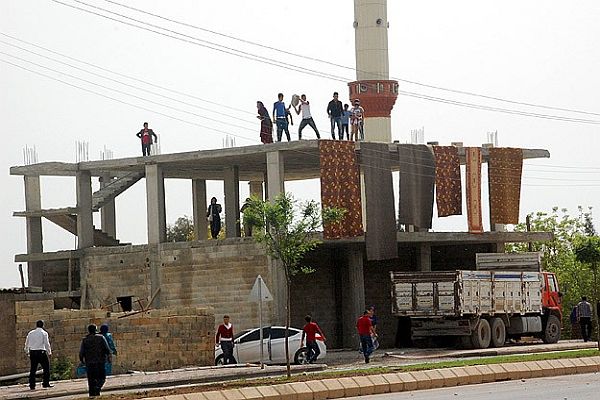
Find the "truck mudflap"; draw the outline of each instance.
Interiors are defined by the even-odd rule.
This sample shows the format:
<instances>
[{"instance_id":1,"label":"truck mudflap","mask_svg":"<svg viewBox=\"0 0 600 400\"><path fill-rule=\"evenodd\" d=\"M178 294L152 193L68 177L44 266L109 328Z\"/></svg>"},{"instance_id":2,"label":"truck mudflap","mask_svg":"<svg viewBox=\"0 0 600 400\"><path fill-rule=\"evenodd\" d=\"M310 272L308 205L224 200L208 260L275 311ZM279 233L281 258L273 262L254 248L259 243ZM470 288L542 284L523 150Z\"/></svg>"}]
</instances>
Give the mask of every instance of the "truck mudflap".
<instances>
[{"instance_id":1,"label":"truck mudflap","mask_svg":"<svg viewBox=\"0 0 600 400\"><path fill-rule=\"evenodd\" d=\"M471 321L468 319L455 319L434 318L430 319L411 319L412 335L413 339L418 338L445 336L466 336L470 335L477 320Z\"/></svg>"}]
</instances>

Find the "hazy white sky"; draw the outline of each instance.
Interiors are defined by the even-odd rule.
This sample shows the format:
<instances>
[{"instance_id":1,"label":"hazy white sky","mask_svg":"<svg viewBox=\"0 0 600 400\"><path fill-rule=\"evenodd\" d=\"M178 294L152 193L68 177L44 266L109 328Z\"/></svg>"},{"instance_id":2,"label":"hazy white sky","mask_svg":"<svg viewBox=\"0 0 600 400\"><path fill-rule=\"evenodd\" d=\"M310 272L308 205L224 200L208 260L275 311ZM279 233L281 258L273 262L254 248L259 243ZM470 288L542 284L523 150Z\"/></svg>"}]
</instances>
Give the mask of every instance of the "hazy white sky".
<instances>
[{"instance_id":1,"label":"hazy white sky","mask_svg":"<svg viewBox=\"0 0 600 400\"><path fill-rule=\"evenodd\" d=\"M183 42L77 10L50 0L5 0L0 3L0 112L2 127L0 182L3 188L0 218L0 287L20 284L13 255L26 252L25 220L12 216L12 212L25 209L22 178L8 175L10 166L23 164L23 147L36 146L40 161L75 162L75 141L89 142L90 159L98 159L105 146L118 158L140 154L139 141L134 135L146 120L161 137L162 153L221 148L225 131L235 138L237 145L257 144L259 127L255 116L255 100L262 100L269 108L280 90L289 99L292 93L307 93L314 118L322 133L328 131L325 109L333 91L347 94L347 86L341 81L296 72L291 69L320 70L350 82L354 77L353 71L259 48L135 12L101 0L83 0L87 3L141 20L149 30L152 24L187 35ZM596 38L600 37L600 4L596 1L388 1L390 64L391 77L530 103L599 113L600 53ZM410 137L410 130L425 126L426 140L449 144L452 140L475 146L485 142L486 132L498 130L500 146L549 149L552 158L525 163L520 216L557 205L575 212L578 205L600 208L599 124L585 124L511 115L400 96L393 110L393 138L405 143ZM354 68L353 2L349 0L288 2L235 0L223 2L174 0L170 1L126 1L130 5L178 21L303 55ZM134 243L146 242L145 190L143 180L117 199L117 233L121 240ZM481 105L599 121L600 115L578 114L498 102L401 82L400 90ZM43 178L43 208L75 206L74 178ZM191 182L167 181L167 219L170 223L183 214L191 215ZM199 43L196 38L284 62L290 67L281 68L226 54L190 42ZM44 221L45 250L73 249L75 237ZM464 216L434 220L434 230L464 230L467 224ZM287 185L300 198L319 198L317 182ZM222 199L222 184L212 181L208 192ZM175 93L111 73L108 70L179 92ZM90 64L84 64L30 45L34 44ZM74 6L91 9L81 1L59 0ZM32 52L76 66L78 70ZM41 76L9 63L49 76ZM82 90L48 77L87 89ZM243 183L242 196L248 191Z\"/></svg>"}]
</instances>

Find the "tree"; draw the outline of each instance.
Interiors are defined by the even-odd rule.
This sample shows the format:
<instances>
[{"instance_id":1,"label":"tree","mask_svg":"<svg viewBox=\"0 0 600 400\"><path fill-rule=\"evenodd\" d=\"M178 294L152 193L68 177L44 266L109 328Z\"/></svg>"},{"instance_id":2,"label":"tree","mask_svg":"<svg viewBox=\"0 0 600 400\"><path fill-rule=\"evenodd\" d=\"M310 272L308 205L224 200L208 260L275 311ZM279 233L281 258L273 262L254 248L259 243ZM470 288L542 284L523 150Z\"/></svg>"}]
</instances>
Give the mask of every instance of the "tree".
<instances>
[{"instance_id":1,"label":"tree","mask_svg":"<svg viewBox=\"0 0 600 400\"><path fill-rule=\"evenodd\" d=\"M561 289L564 295L562 299L563 310L570 310L580 300L581 296L592 292L595 285L591 276L589 268L576 257L576 248L581 241L595 232L592 215L592 209L588 208L586 212L583 207L579 207L577 216L571 216L567 209L554 207L550 213L544 212L530 213L529 217L532 231L553 233L553 239L545 242L532 243L532 251L538 251L542 253L542 265L545 270L556 273L560 283ZM507 244L507 252L528 252L528 243ZM563 326L570 327L569 320L569 312L563 312ZM515 231L526 232L527 228L526 224L519 224L515 226Z\"/></svg>"},{"instance_id":2,"label":"tree","mask_svg":"<svg viewBox=\"0 0 600 400\"><path fill-rule=\"evenodd\" d=\"M597 307L600 303L597 301L600 300L598 296L598 274L600 266L600 237L596 236L588 236L579 239L575 249L575 255L577 260L581 263L587 266L592 274L593 292L593 298L592 303ZM597 317L596 319L598 342L599 350L600 348L600 324Z\"/></svg>"},{"instance_id":3,"label":"tree","mask_svg":"<svg viewBox=\"0 0 600 400\"><path fill-rule=\"evenodd\" d=\"M184 216L177 219L174 224L168 224L167 229L166 236L168 242L178 242L191 241L195 240L194 227L193 220L189 217L184 215Z\"/></svg>"},{"instance_id":4,"label":"tree","mask_svg":"<svg viewBox=\"0 0 600 400\"><path fill-rule=\"evenodd\" d=\"M322 223L333 223L341 221L346 211L338 208L325 208L321 210L317 202L309 201L301 205L289 194L284 192L275 197L273 202L263 201L255 197L251 197L244 212L244 223L249 224L253 227L253 238L263 245L268 255L274 259L279 260L285 276L287 289L286 302L286 322L285 347L288 379L291 375L288 334L291 316L291 277L299 273L310 273L315 271L309 267L301 265L304 255L309 251L314 249L321 241L314 234Z\"/></svg>"}]
</instances>

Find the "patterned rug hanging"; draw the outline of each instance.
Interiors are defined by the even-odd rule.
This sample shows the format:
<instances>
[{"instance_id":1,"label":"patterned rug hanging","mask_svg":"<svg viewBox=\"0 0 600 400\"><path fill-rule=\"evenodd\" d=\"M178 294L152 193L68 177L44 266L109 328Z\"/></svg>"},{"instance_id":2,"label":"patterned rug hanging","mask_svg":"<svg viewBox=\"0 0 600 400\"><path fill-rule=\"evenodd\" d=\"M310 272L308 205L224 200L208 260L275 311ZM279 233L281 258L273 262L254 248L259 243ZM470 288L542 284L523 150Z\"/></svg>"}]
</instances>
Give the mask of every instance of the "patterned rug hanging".
<instances>
[{"instance_id":1,"label":"patterned rug hanging","mask_svg":"<svg viewBox=\"0 0 600 400\"><path fill-rule=\"evenodd\" d=\"M517 224L519 219L520 199L521 182L523 159L522 149L518 148L489 148L488 176L489 182L490 219L492 224Z\"/></svg>"},{"instance_id":2,"label":"patterned rug hanging","mask_svg":"<svg viewBox=\"0 0 600 400\"><path fill-rule=\"evenodd\" d=\"M478 147L465 147L466 165L466 196L467 208L468 230L471 233L483 233L481 196L481 162L482 164L481 149Z\"/></svg>"},{"instance_id":3,"label":"patterned rug hanging","mask_svg":"<svg viewBox=\"0 0 600 400\"><path fill-rule=\"evenodd\" d=\"M433 146L436 168L436 178L435 182L436 198L438 217L442 217L462 214L462 189L460 163L458 152L458 148L454 146Z\"/></svg>"}]
</instances>

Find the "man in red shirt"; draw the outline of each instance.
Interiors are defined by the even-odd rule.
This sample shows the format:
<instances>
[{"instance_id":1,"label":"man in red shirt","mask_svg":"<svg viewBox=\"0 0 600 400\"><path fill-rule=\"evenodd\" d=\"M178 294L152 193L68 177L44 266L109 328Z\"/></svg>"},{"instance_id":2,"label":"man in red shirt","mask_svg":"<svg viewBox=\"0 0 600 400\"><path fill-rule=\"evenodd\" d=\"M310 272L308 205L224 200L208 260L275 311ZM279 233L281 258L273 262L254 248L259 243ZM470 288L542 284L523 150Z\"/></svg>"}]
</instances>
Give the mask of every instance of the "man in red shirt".
<instances>
[{"instance_id":1,"label":"man in red shirt","mask_svg":"<svg viewBox=\"0 0 600 400\"><path fill-rule=\"evenodd\" d=\"M315 362L320 354L320 350L318 344L316 340L316 333L319 333L321 336L323 341L326 341L325 336L322 332L319 326L314 322L312 322L312 318L310 315L306 315L305 319L306 323L303 329L300 347L303 348L304 339L306 336L306 348L307 346L306 362L311 364Z\"/></svg>"},{"instance_id":2,"label":"man in red shirt","mask_svg":"<svg viewBox=\"0 0 600 400\"><path fill-rule=\"evenodd\" d=\"M365 359L365 363L369 363L370 359L370 356L374 349L373 348L372 336L376 336L372 324L369 310L365 310L362 317L359 318L357 322L357 328L360 339L361 346L363 354Z\"/></svg>"},{"instance_id":3,"label":"man in red shirt","mask_svg":"<svg viewBox=\"0 0 600 400\"><path fill-rule=\"evenodd\" d=\"M223 352L223 365L231 364L235 364L236 361L233 355L234 340L233 327L230 321L229 315L224 315L223 320L223 324L220 324L217 330L216 337L216 344L220 345Z\"/></svg>"},{"instance_id":4,"label":"man in red shirt","mask_svg":"<svg viewBox=\"0 0 600 400\"><path fill-rule=\"evenodd\" d=\"M153 143L153 136L154 138L154 142L158 141L157 135L153 131L153 130L148 128L148 122L143 123L144 128L139 131L136 136L141 139L143 156L151 156L151 147Z\"/></svg>"}]
</instances>

